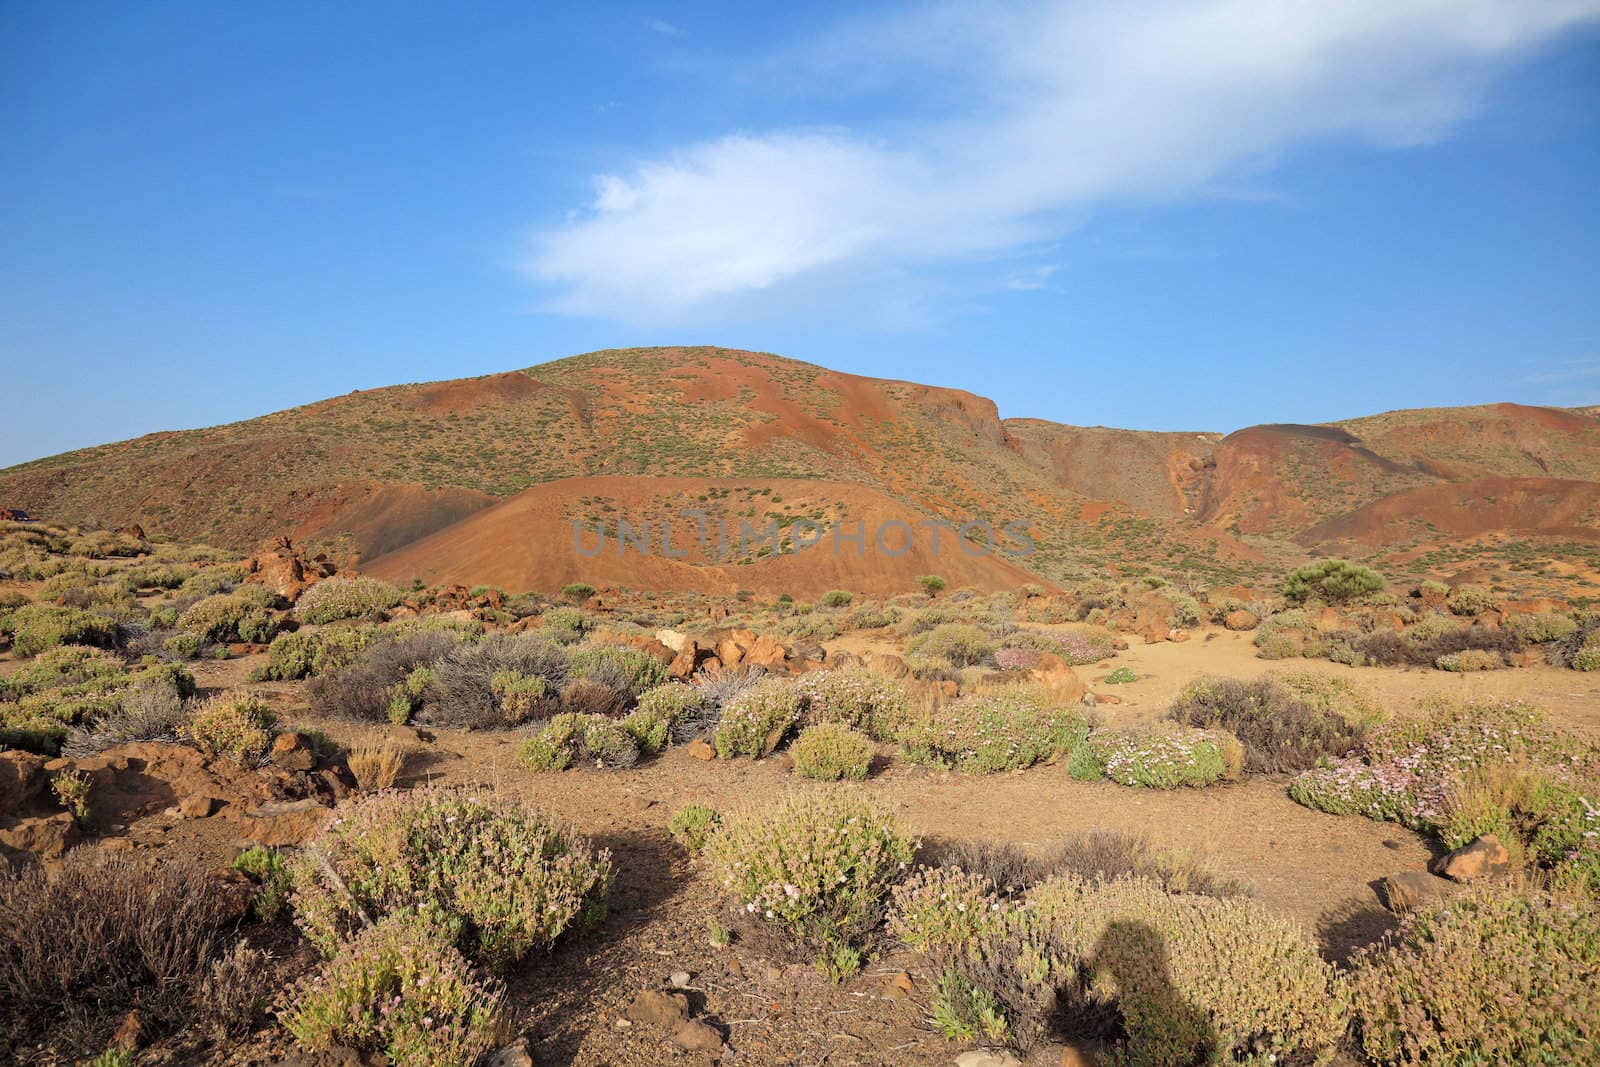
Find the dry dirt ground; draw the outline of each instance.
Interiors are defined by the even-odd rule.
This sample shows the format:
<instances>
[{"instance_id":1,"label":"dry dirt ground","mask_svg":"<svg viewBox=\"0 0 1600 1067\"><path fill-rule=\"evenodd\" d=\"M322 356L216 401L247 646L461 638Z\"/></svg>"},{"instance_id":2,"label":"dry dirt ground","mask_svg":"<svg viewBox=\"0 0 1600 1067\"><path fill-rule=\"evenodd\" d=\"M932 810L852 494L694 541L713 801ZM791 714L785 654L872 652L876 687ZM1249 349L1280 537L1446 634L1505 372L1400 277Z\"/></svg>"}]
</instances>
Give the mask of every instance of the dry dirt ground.
<instances>
[{"instance_id":1,"label":"dry dirt ground","mask_svg":"<svg viewBox=\"0 0 1600 1067\"><path fill-rule=\"evenodd\" d=\"M673 812L692 801L727 809L788 790L860 789L896 813L931 851L961 840L1007 841L1036 850L1071 832L1097 828L1131 830L1202 855L1216 871L1248 884L1258 899L1316 932L1330 957L1341 958L1391 927L1372 887L1384 875L1423 868L1433 852L1421 837L1397 826L1315 813L1289 800L1282 780L1260 779L1202 790L1136 791L1107 782L1078 783L1056 764L992 777L971 777L914 766L882 753L876 773L861 785L830 785L797 779L781 755L764 761L700 762L679 748L628 771L576 770L533 776L517 766L518 735L429 731L316 719L308 713L297 684L262 685L286 725L319 728L344 744L383 738L399 741L413 754L401 784L467 784L527 800L568 820L614 853L618 875L610 917L599 930L523 967L509 979L517 1030L528 1037L537 1064L637 1065L705 1060L705 1054L679 1052L659 1032L620 1021L633 994L686 970L695 1007L728 1035L722 1062L732 1064L950 1064L958 1051L926 1022L932 980L914 954L885 949L871 960L864 974L837 987L826 982L804 961L772 962L749 940L718 950L708 939L708 920L732 920L705 871L671 840L666 827ZM1600 677L1540 667L1458 677L1434 671L1350 668L1318 661L1268 662L1257 659L1248 635L1216 632L1179 644L1138 644L1083 674L1097 692L1118 698L1099 709L1112 724L1156 717L1182 685L1205 673L1247 677L1285 668L1333 672L1361 684L1397 713L1430 695L1526 698L1545 707L1559 724L1600 737ZM137 846L222 864L240 847L218 819L135 826ZM276 1063L293 1052L280 1031L264 1023L247 1043L225 1050L178 1038L161 1047L170 1062ZM201 686L217 690L241 682L254 658L196 665ZM279 949L285 974L311 966L311 957L285 929L257 934ZM1112 666L1131 666L1142 678L1112 687L1098 682ZM1029 1064L1061 1063L1062 1049L1036 1050ZM910 972L913 990L907 998L889 982L898 972ZM856 635L833 648L864 651L871 640Z\"/></svg>"}]
</instances>

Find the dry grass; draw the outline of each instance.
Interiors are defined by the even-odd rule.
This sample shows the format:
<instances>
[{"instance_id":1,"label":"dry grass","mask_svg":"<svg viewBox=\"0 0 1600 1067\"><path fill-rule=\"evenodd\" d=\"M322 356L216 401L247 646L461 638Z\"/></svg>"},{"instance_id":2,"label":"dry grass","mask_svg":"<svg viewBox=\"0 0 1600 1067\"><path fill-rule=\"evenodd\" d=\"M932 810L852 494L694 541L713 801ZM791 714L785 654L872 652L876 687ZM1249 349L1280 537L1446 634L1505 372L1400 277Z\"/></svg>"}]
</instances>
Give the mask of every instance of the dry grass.
<instances>
[{"instance_id":1,"label":"dry grass","mask_svg":"<svg viewBox=\"0 0 1600 1067\"><path fill-rule=\"evenodd\" d=\"M346 761L359 789L363 791L373 791L391 788L403 769L407 758L407 752L403 747L389 742L378 744L362 744L354 747Z\"/></svg>"}]
</instances>

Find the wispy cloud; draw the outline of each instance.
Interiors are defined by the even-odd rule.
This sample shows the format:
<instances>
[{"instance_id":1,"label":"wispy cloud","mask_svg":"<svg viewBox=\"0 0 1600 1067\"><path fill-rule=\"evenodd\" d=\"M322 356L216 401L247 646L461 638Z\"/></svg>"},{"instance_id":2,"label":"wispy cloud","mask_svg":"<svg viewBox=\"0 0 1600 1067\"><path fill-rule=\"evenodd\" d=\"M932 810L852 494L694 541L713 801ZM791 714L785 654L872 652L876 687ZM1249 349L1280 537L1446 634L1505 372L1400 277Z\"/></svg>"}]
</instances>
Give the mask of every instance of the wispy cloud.
<instances>
[{"instance_id":1,"label":"wispy cloud","mask_svg":"<svg viewBox=\"0 0 1600 1067\"><path fill-rule=\"evenodd\" d=\"M660 18L652 18L646 21L646 27L653 32L665 37L674 38L682 38L687 36L687 31L672 23Z\"/></svg>"},{"instance_id":2,"label":"wispy cloud","mask_svg":"<svg viewBox=\"0 0 1600 1067\"><path fill-rule=\"evenodd\" d=\"M1526 375L1519 380L1520 384L1533 385L1566 385L1587 382L1600 382L1600 359L1581 359L1552 365L1549 369L1539 371Z\"/></svg>"},{"instance_id":3,"label":"wispy cloud","mask_svg":"<svg viewBox=\"0 0 1600 1067\"><path fill-rule=\"evenodd\" d=\"M1282 154L1310 140L1344 137L1391 148L1435 141L1476 110L1489 79L1520 55L1579 23L1600 17L1600 0L1155 0L1080 0L1046 5L948 3L846 23L782 55L785 66L834 92L870 94L905 87L910 97L937 101L935 114L911 104L895 117L864 125L743 132L695 143L595 179L596 195L582 212L536 234L524 265L556 311L642 320L669 319L803 284L808 277L900 276L978 257L999 258L1060 238L1099 205L1206 196L1267 171Z\"/></svg>"}]
</instances>

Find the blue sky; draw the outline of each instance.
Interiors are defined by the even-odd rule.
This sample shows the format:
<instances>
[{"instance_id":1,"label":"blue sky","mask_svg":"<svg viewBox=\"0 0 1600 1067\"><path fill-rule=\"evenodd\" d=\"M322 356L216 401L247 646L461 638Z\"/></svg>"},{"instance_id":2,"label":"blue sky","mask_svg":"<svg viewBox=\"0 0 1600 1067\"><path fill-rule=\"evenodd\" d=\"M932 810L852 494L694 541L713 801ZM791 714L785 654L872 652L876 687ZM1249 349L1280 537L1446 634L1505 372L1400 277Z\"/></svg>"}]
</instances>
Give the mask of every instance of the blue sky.
<instances>
[{"instance_id":1,"label":"blue sky","mask_svg":"<svg viewBox=\"0 0 1600 1067\"><path fill-rule=\"evenodd\" d=\"M1229 430L1261 421L1322 421L1394 408L1487 402L1600 404L1600 0L1331 0L1316 4L1215 0L1068 4L758 5L302 4L16 2L0 9L0 465L145 432L230 421L360 388L495 372L602 347L697 342L772 351L849 371L963 387L996 399L1003 415L1141 428Z\"/></svg>"}]
</instances>

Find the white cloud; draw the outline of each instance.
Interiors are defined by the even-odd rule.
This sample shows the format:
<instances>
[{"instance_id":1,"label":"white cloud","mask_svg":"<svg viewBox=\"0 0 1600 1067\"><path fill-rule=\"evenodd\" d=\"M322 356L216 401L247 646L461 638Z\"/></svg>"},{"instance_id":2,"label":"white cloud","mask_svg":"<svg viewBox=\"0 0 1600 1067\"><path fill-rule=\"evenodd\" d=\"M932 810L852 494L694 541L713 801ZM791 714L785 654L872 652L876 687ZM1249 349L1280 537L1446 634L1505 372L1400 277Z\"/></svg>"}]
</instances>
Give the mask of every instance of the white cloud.
<instances>
[{"instance_id":1,"label":"white cloud","mask_svg":"<svg viewBox=\"0 0 1600 1067\"><path fill-rule=\"evenodd\" d=\"M665 37L674 38L682 38L687 36L687 31L676 25L660 18L651 18L646 21L646 27L653 32Z\"/></svg>"},{"instance_id":2,"label":"white cloud","mask_svg":"<svg viewBox=\"0 0 1600 1067\"><path fill-rule=\"evenodd\" d=\"M669 318L783 287L823 271L830 277L934 268L965 257L1002 255L1059 237L1099 204L1207 195L1234 176L1263 168L1296 145L1322 138L1353 138L1387 147L1427 143L1473 113L1490 78L1533 46L1600 14L1600 0L1081 0L1043 5L948 3L842 25L803 47L772 58L796 80L842 98L897 92L907 114L850 128L788 129L712 139L595 180L596 196L583 212L535 235L525 266L530 277L548 288L554 310L641 320Z\"/></svg>"}]
</instances>

